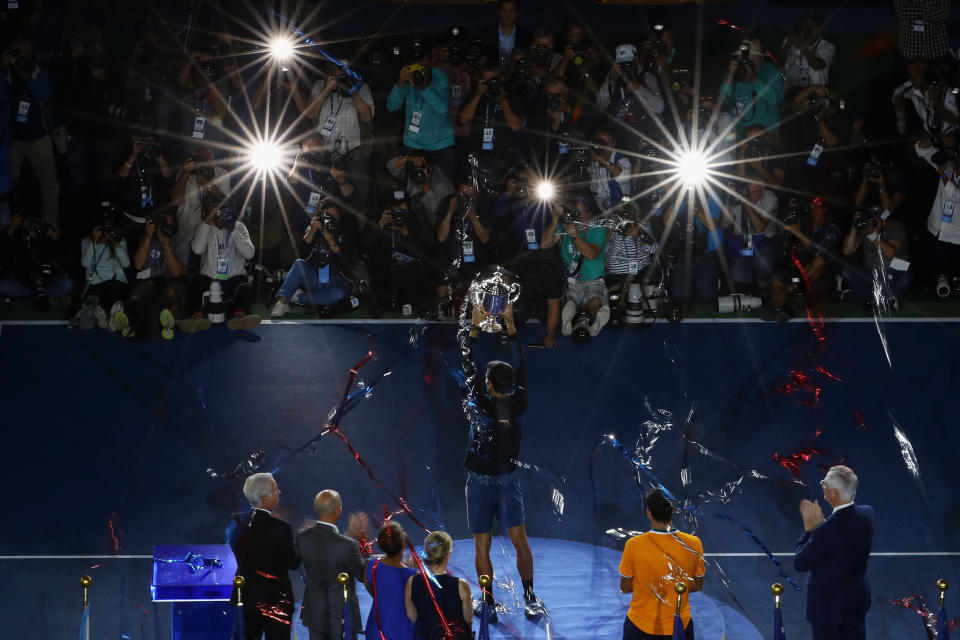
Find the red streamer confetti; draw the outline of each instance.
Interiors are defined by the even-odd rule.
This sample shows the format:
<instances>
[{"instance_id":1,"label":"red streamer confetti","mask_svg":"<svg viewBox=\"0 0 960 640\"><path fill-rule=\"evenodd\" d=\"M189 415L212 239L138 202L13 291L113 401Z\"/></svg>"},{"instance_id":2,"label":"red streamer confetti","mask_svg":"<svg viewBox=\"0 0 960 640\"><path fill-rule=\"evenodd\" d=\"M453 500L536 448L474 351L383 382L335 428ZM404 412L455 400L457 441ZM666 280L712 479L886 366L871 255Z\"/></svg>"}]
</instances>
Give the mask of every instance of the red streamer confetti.
<instances>
[{"instance_id":1,"label":"red streamer confetti","mask_svg":"<svg viewBox=\"0 0 960 640\"><path fill-rule=\"evenodd\" d=\"M821 365L818 364L815 370L822 374L835 381L842 382L843 380L837 376L832 373Z\"/></svg>"},{"instance_id":2,"label":"red streamer confetti","mask_svg":"<svg viewBox=\"0 0 960 640\"><path fill-rule=\"evenodd\" d=\"M257 609L263 617L269 618L286 625L291 625L291 616L292 602L288 601L280 601L282 602L272 604L262 603L257 603Z\"/></svg>"},{"instance_id":3,"label":"red streamer confetti","mask_svg":"<svg viewBox=\"0 0 960 640\"><path fill-rule=\"evenodd\" d=\"M782 456L775 452L772 457L778 464L787 470L798 480L800 480L801 465L810 461L812 457L821 453L820 450L812 448L805 448L786 456Z\"/></svg>"},{"instance_id":4,"label":"red streamer confetti","mask_svg":"<svg viewBox=\"0 0 960 640\"><path fill-rule=\"evenodd\" d=\"M118 528L117 524L118 518L117 514L115 512L110 515L107 525L107 527L110 539L110 547L112 555L117 555L121 552L120 538L123 534Z\"/></svg>"},{"instance_id":5,"label":"red streamer confetti","mask_svg":"<svg viewBox=\"0 0 960 640\"><path fill-rule=\"evenodd\" d=\"M788 381L782 384L777 390L784 395L791 395L797 392L802 392L810 394L807 398L797 401L802 405L810 407L814 407L818 404L821 393L821 389L816 383L812 376L797 369L792 369L789 375Z\"/></svg>"},{"instance_id":6,"label":"red streamer confetti","mask_svg":"<svg viewBox=\"0 0 960 640\"><path fill-rule=\"evenodd\" d=\"M934 640L937 636L937 629L938 620L934 613L930 611L926 604L924 596L918 594L914 594L903 598L891 600L891 604L911 610L920 615L923 620L927 632L928 640ZM952 631L960 630L960 621L951 618L948 622L948 628Z\"/></svg>"},{"instance_id":7,"label":"red streamer confetti","mask_svg":"<svg viewBox=\"0 0 960 640\"><path fill-rule=\"evenodd\" d=\"M865 420L862 415L860 411L855 411L854 414L859 426L862 430L866 430L867 426Z\"/></svg>"},{"instance_id":8,"label":"red streamer confetti","mask_svg":"<svg viewBox=\"0 0 960 640\"><path fill-rule=\"evenodd\" d=\"M361 532L358 541L358 545L361 552L361 555L366 556L372 555L374 550L372 544L367 540L365 532Z\"/></svg>"}]
</instances>

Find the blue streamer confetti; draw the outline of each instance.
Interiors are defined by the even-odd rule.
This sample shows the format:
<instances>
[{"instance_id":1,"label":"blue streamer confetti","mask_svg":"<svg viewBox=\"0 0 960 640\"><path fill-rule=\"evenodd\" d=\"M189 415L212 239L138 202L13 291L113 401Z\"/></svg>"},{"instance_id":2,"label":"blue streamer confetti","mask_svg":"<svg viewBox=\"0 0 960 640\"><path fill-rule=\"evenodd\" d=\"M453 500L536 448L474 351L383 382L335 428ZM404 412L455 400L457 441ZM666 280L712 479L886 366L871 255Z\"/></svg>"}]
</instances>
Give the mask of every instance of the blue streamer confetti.
<instances>
[{"instance_id":1,"label":"blue streamer confetti","mask_svg":"<svg viewBox=\"0 0 960 640\"><path fill-rule=\"evenodd\" d=\"M745 535L753 539L760 548L767 556L770 561L775 565L781 577L782 577L798 591L802 590L793 578L786 574L783 570L781 561L777 558L767 546L750 528L733 518L725 514L719 513L713 513L716 517L734 525L739 527Z\"/></svg>"}]
</instances>

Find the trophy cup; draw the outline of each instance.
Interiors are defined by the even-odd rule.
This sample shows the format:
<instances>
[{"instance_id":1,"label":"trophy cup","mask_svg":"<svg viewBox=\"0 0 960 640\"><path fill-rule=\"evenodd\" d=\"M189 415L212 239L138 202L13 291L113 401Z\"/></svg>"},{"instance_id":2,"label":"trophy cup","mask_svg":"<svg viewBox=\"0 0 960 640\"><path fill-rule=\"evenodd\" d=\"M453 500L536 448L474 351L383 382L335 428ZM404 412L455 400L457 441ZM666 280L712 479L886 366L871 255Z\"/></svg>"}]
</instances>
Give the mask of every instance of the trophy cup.
<instances>
[{"instance_id":1,"label":"trophy cup","mask_svg":"<svg viewBox=\"0 0 960 640\"><path fill-rule=\"evenodd\" d=\"M476 306L484 310L487 316L479 326L482 331L494 334L502 332L504 328L498 318L506 309L508 305L514 303L519 299L521 291L520 283L514 281L514 276L509 272L501 267L494 267L473 281L470 288L470 300Z\"/></svg>"}]
</instances>

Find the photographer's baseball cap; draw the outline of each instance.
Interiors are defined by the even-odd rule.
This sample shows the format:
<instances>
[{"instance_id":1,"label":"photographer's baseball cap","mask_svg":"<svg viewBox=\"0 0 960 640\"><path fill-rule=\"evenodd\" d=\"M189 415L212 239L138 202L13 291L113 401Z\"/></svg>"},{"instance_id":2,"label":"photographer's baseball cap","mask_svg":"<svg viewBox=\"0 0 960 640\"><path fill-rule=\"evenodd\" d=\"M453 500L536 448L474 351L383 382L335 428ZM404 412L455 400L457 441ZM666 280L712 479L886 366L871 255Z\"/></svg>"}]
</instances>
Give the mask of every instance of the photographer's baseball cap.
<instances>
[{"instance_id":1,"label":"photographer's baseball cap","mask_svg":"<svg viewBox=\"0 0 960 640\"><path fill-rule=\"evenodd\" d=\"M749 48L748 56L764 56L765 54L762 43L759 39L745 39L741 42L741 46L746 44ZM732 52L732 55L740 55L740 47L736 51Z\"/></svg>"},{"instance_id":2,"label":"photographer's baseball cap","mask_svg":"<svg viewBox=\"0 0 960 640\"><path fill-rule=\"evenodd\" d=\"M637 52L636 46L632 44L622 44L617 46L616 50L615 61L616 64L627 62L632 62L636 56Z\"/></svg>"}]
</instances>

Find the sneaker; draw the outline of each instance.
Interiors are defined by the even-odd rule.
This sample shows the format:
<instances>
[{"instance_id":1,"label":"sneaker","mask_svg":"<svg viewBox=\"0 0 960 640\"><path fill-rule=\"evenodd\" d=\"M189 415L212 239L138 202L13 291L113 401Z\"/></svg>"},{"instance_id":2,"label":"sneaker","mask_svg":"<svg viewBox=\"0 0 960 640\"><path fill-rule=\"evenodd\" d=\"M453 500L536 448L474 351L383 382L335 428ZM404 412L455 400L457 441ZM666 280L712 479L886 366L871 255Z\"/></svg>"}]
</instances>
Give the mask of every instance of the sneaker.
<instances>
[{"instance_id":1,"label":"sneaker","mask_svg":"<svg viewBox=\"0 0 960 640\"><path fill-rule=\"evenodd\" d=\"M282 301L278 300L275 304L271 312L270 316L271 320L281 320L285 314L290 311L290 305Z\"/></svg>"},{"instance_id":2,"label":"sneaker","mask_svg":"<svg viewBox=\"0 0 960 640\"><path fill-rule=\"evenodd\" d=\"M487 604L487 620L489 624L496 624L498 621L497 606L495 602L494 604ZM482 601L476 598L473 602L474 617L479 621L482 613Z\"/></svg>"},{"instance_id":3,"label":"sneaker","mask_svg":"<svg viewBox=\"0 0 960 640\"><path fill-rule=\"evenodd\" d=\"M233 330L249 330L254 328L260 324L261 320L258 315L235 314L226 324L228 329Z\"/></svg>"},{"instance_id":4,"label":"sneaker","mask_svg":"<svg viewBox=\"0 0 960 640\"><path fill-rule=\"evenodd\" d=\"M535 618L544 615L546 611L544 604L532 591L524 593L524 603L525 615L529 618Z\"/></svg>"},{"instance_id":5,"label":"sneaker","mask_svg":"<svg viewBox=\"0 0 960 640\"><path fill-rule=\"evenodd\" d=\"M211 321L200 313L196 313L190 319L184 319L179 322L179 326L181 330L187 333L191 333L208 330L211 325Z\"/></svg>"},{"instance_id":6,"label":"sneaker","mask_svg":"<svg viewBox=\"0 0 960 640\"><path fill-rule=\"evenodd\" d=\"M595 319L589 328L589 332L592 337L596 337L602 328L609 322L610 316L610 309L608 305L603 305L598 311Z\"/></svg>"},{"instance_id":7,"label":"sneaker","mask_svg":"<svg viewBox=\"0 0 960 640\"><path fill-rule=\"evenodd\" d=\"M118 328L115 323L116 314L124 312L124 304L118 300L112 304L108 317L108 324L107 328L109 332L114 332L118 330ZM129 327L129 322L126 323Z\"/></svg>"},{"instance_id":8,"label":"sneaker","mask_svg":"<svg viewBox=\"0 0 960 640\"><path fill-rule=\"evenodd\" d=\"M840 291L839 296L840 301L846 301L848 297L852 295L852 290L850 289L842 289L844 290Z\"/></svg>"},{"instance_id":9,"label":"sneaker","mask_svg":"<svg viewBox=\"0 0 960 640\"><path fill-rule=\"evenodd\" d=\"M900 306L899 302L899 298L893 295L890 299L890 309L894 311L899 311Z\"/></svg>"},{"instance_id":10,"label":"sneaker","mask_svg":"<svg viewBox=\"0 0 960 640\"><path fill-rule=\"evenodd\" d=\"M757 309L758 314L761 319L768 322L786 322L790 320L792 314L787 310L782 308L776 309L768 305L763 305Z\"/></svg>"},{"instance_id":11,"label":"sneaker","mask_svg":"<svg viewBox=\"0 0 960 640\"><path fill-rule=\"evenodd\" d=\"M175 319L172 313L169 309L164 308L160 314L161 336L163 340L172 340L174 336Z\"/></svg>"},{"instance_id":12,"label":"sneaker","mask_svg":"<svg viewBox=\"0 0 960 640\"><path fill-rule=\"evenodd\" d=\"M108 318L106 313L101 306L97 305L94 309L93 313L95 318L96 326L101 329L106 329L108 326Z\"/></svg>"},{"instance_id":13,"label":"sneaker","mask_svg":"<svg viewBox=\"0 0 960 640\"><path fill-rule=\"evenodd\" d=\"M576 313L576 305L572 300L568 300L563 307L561 313L561 335L568 336L572 334L572 321Z\"/></svg>"},{"instance_id":14,"label":"sneaker","mask_svg":"<svg viewBox=\"0 0 960 640\"><path fill-rule=\"evenodd\" d=\"M122 308L113 313L110 321L112 330L119 331L124 338L131 338L135 337L135 332L131 326L128 317Z\"/></svg>"}]
</instances>

